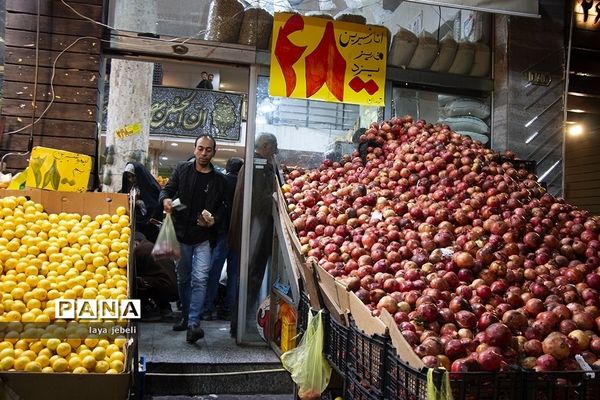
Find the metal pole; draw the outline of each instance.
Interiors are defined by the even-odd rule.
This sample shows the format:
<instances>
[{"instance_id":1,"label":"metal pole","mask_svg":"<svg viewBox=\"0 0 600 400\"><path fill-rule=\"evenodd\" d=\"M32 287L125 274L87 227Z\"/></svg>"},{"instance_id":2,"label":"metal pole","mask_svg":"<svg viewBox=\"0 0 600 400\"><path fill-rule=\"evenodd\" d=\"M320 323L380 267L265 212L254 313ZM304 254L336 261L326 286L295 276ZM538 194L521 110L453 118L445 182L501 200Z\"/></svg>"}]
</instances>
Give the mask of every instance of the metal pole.
<instances>
[{"instance_id":1,"label":"metal pole","mask_svg":"<svg viewBox=\"0 0 600 400\"><path fill-rule=\"evenodd\" d=\"M244 173L244 184L243 205L241 231L241 242L239 272L240 283L239 287L237 325L236 342L241 344L246 326L247 298L248 268L249 240L250 236L250 219L253 184L252 179L253 173L255 128L258 75L259 71L257 65L253 64L250 68L248 96L248 110L245 143L246 149Z\"/></svg>"}]
</instances>

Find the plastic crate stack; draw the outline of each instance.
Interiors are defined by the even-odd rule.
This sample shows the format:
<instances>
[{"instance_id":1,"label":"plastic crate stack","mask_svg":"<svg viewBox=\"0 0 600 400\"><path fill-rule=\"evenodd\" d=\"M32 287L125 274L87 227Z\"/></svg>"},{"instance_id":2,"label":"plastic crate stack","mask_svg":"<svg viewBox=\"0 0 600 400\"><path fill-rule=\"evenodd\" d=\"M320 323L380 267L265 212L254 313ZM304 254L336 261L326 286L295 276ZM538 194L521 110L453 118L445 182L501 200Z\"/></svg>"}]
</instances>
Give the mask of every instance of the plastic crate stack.
<instances>
[{"instance_id":1,"label":"plastic crate stack","mask_svg":"<svg viewBox=\"0 0 600 400\"><path fill-rule=\"evenodd\" d=\"M400 359L387 336L369 336L359 330L352 321L348 328L329 316L325 319L326 327L325 354L330 363L344 378L344 400L427 400L427 373L412 367ZM518 369L505 372L473 372L450 375L454 400L484 399L491 400L600 400L600 372L568 371L540 373ZM443 376L440 370L435 372L434 381L439 385Z\"/></svg>"},{"instance_id":2,"label":"plastic crate stack","mask_svg":"<svg viewBox=\"0 0 600 400\"><path fill-rule=\"evenodd\" d=\"M347 396L352 396L348 391L352 390L357 382L362 388L366 389L369 395L366 399L382 399L384 392L386 354L389 344L389 337L376 335L372 336L367 335L357 328L355 324L351 321L348 333L347 368ZM361 400L365 397L357 397ZM356 398L354 397L348 397L350 399Z\"/></svg>"},{"instance_id":3,"label":"plastic crate stack","mask_svg":"<svg viewBox=\"0 0 600 400\"><path fill-rule=\"evenodd\" d=\"M474 372L458 374L451 374L451 386L454 400L469 399L512 400L522 398L522 389L519 371L515 371L494 373L490 372ZM427 377L426 373L415 369L400 360L394 349L389 349L387 356L387 370L385 392L385 398L393 399L427 400ZM433 380L437 385L441 385L442 375L441 370L437 370Z\"/></svg>"},{"instance_id":4,"label":"plastic crate stack","mask_svg":"<svg viewBox=\"0 0 600 400\"><path fill-rule=\"evenodd\" d=\"M338 321L329 315L328 323L326 327L325 355L331 366L342 376L346 374L347 366L348 339L349 333L349 328Z\"/></svg>"},{"instance_id":5,"label":"plastic crate stack","mask_svg":"<svg viewBox=\"0 0 600 400\"><path fill-rule=\"evenodd\" d=\"M308 313L310 309L311 311L310 302L308 296L302 291L300 298L297 315L297 334L301 334L305 332L307 327L308 321Z\"/></svg>"}]
</instances>

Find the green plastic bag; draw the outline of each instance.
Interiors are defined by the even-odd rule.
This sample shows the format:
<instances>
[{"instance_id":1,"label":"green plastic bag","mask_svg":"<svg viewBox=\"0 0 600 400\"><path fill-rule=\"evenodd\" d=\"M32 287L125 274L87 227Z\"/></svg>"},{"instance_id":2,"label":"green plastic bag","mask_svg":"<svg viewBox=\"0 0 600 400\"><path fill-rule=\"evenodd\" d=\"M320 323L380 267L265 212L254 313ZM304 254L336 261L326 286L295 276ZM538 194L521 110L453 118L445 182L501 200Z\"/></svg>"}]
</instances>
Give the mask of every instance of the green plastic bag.
<instances>
[{"instance_id":1,"label":"green plastic bag","mask_svg":"<svg viewBox=\"0 0 600 400\"><path fill-rule=\"evenodd\" d=\"M319 399L322 392L327 388L331 374L331 368L323 355L324 335L324 329L321 310L313 317L309 310L307 329L298 346L281 355L281 360L284 368L290 372L292 380L299 386L298 395L301 400L314 400Z\"/></svg>"},{"instance_id":2,"label":"green plastic bag","mask_svg":"<svg viewBox=\"0 0 600 400\"><path fill-rule=\"evenodd\" d=\"M450 384L448 371L443 371L442 373L441 380L439 388L436 384L434 374L434 368L429 368L427 374L427 400L453 400L453 396Z\"/></svg>"}]
</instances>

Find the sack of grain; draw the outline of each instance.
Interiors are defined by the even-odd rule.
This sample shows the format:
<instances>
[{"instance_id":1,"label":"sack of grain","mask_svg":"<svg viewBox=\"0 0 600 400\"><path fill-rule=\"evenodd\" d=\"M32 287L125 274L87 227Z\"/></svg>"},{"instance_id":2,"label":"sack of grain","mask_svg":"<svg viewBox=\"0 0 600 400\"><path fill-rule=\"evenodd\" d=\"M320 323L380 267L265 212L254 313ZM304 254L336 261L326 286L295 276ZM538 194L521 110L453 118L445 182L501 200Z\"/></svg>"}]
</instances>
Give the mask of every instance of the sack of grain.
<instances>
[{"instance_id":1,"label":"sack of grain","mask_svg":"<svg viewBox=\"0 0 600 400\"><path fill-rule=\"evenodd\" d=\"M469 75L477 77L484 77L489 76L491 67L491 54L490 47L486 44L481 42L475 43L474 61L471 69Z\"/></svg>"},{"instance_id":2,"label":"sack of grain","mask_svg":"<svg viewBox=\"0 0 600 400\"><path fill-rule=\"evenodd\" d=\"M454 74L459 74L464 75L468 74L471 70L473 63L474 59L475 47L472 43L468 42L461 42L458 46L455 58L448 72Z\"/></svg>"},{"instance_id":3,"label":"sack of grain","mask_svg":"<svg viewBox=\"0 0 600 400\"><path fill-rule=\"evenodd\" d=\"M457 52L458 44L450 33L449 33L444 36L440 42L439 48L439 52L435 60L430 69L435 72L448 72L453 62Z\"/></svg>"},{"instance_id":4,"label":"sack of grain","mask_svg":"<svg viewBox=\"0 0 600 400\"><path fill-rule=\"evenodd\" d=\"M352 10L346 10L337 14L334 18L337 21L347 22L361 24L366 24L366 19L364 16L356 14L351 13Z\"/></svg>"},{"instance_id":5,"label":"sack of grain","mask_svg":"<svg viewBox=\"0 0 600 400\"><path fill-rule=\"evenodd\" d=\"M413 55L418 43L418 38L411 31L401 28L394 36L392 40L390 52L388 56L388 64L398 67L404 67L408 65Z\"/></svg>"},{"instance_id":6,"label":"sack of grain","mask_svg":"<svg viewBox=\"0 0 600 400\"><path fill-rule=\"evenodd\" d=\"M207 28L204 39L207 40L228 43L236 43L238 39L240 31L240 27L243 21L244 13L244 6L236 0L212 0L210 4L209 9Z\"/></svg>"},{"instance_id":7,"label":"sack of grain","mask_svg":"<svg viewBox=\"0 0 600 400\"><path fill-rule=\"evenodd\" d=\"M243 20L240 31L238 41L239 44L254 46L259 49L268 49L269 42L272 32L273 18L271 14L264 10L259 8L250 8L244 11Z\"/></svg>"},{"instance_id":8,"label":"sack of grain","mask_svg":"<svg viewBox=\"0 0 600 400\"><path fill-rule=\"evenodd\" d=\"M419 70L429 69L435 60L438 50L438 43L435 37L433 37L429 32L423 32L419 37L418 44L407 68Z\"/></svg>"}]
</instances>

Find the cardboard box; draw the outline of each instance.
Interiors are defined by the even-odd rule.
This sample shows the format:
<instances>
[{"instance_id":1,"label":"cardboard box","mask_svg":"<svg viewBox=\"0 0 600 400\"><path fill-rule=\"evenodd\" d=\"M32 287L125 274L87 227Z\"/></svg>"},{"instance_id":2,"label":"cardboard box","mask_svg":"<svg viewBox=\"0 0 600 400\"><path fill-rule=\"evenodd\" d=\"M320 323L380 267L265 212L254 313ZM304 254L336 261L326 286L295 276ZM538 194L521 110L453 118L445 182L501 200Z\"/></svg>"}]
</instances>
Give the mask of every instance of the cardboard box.
<instances>
[{"instance_id":1,"label":"cardboard box","mask_svg":"<svg viewBox=\"0 0 600 400\"><path fill-rule=\"evenodd\" d=\"M116 400L127 399L131 380L131 367L136 360L133 360L135 341L126 350L125 372L113 375L92 373L88 374L55 373L51 374L27 372L0 372L0 399L38 400L36 399L55 400L85 399L90 400ZM46 212L51 213L67 212L72 213L88 214L94 217L100 214L114 214L118 207L124 206L132 216L128 195L124 194L90 192L86 193L48 191L37 189L26 189L21 191L11 190L0 190L0 198L11 196L24 196L43 205ZM129 252L129 260L127 268L127 272L129 279L129 290L131 290L132 275L131 266L132 252ZM133 248L131 234L130 249Z\"/></svg>"},{"instance_id":2,"label":"cardboard box","mask_svg":"<svg viewBox=\"0 0 600 400\"><path fill-rule=\"evenodd\" d=\"M365 305L353 292L349 292L350 313L358 329L371 336L376 334L378 335L385 336L388 332L387 328L381 319L372 315L371 311Z\"/></svg>"},{"instance_id":3,"label":"cardboard box","mask_svg":"<svg viewBox=\"0 0 600 400\"><path fill-rule=\"evenodd\" d=\"M403 336L398 327L392 315L386 310L382 308L380 317L388 329L392 344L401 360L414 368L418 370L425 367L425 365L419 356L417 356L410 345Z\"/></svg>"}]
</instances>

